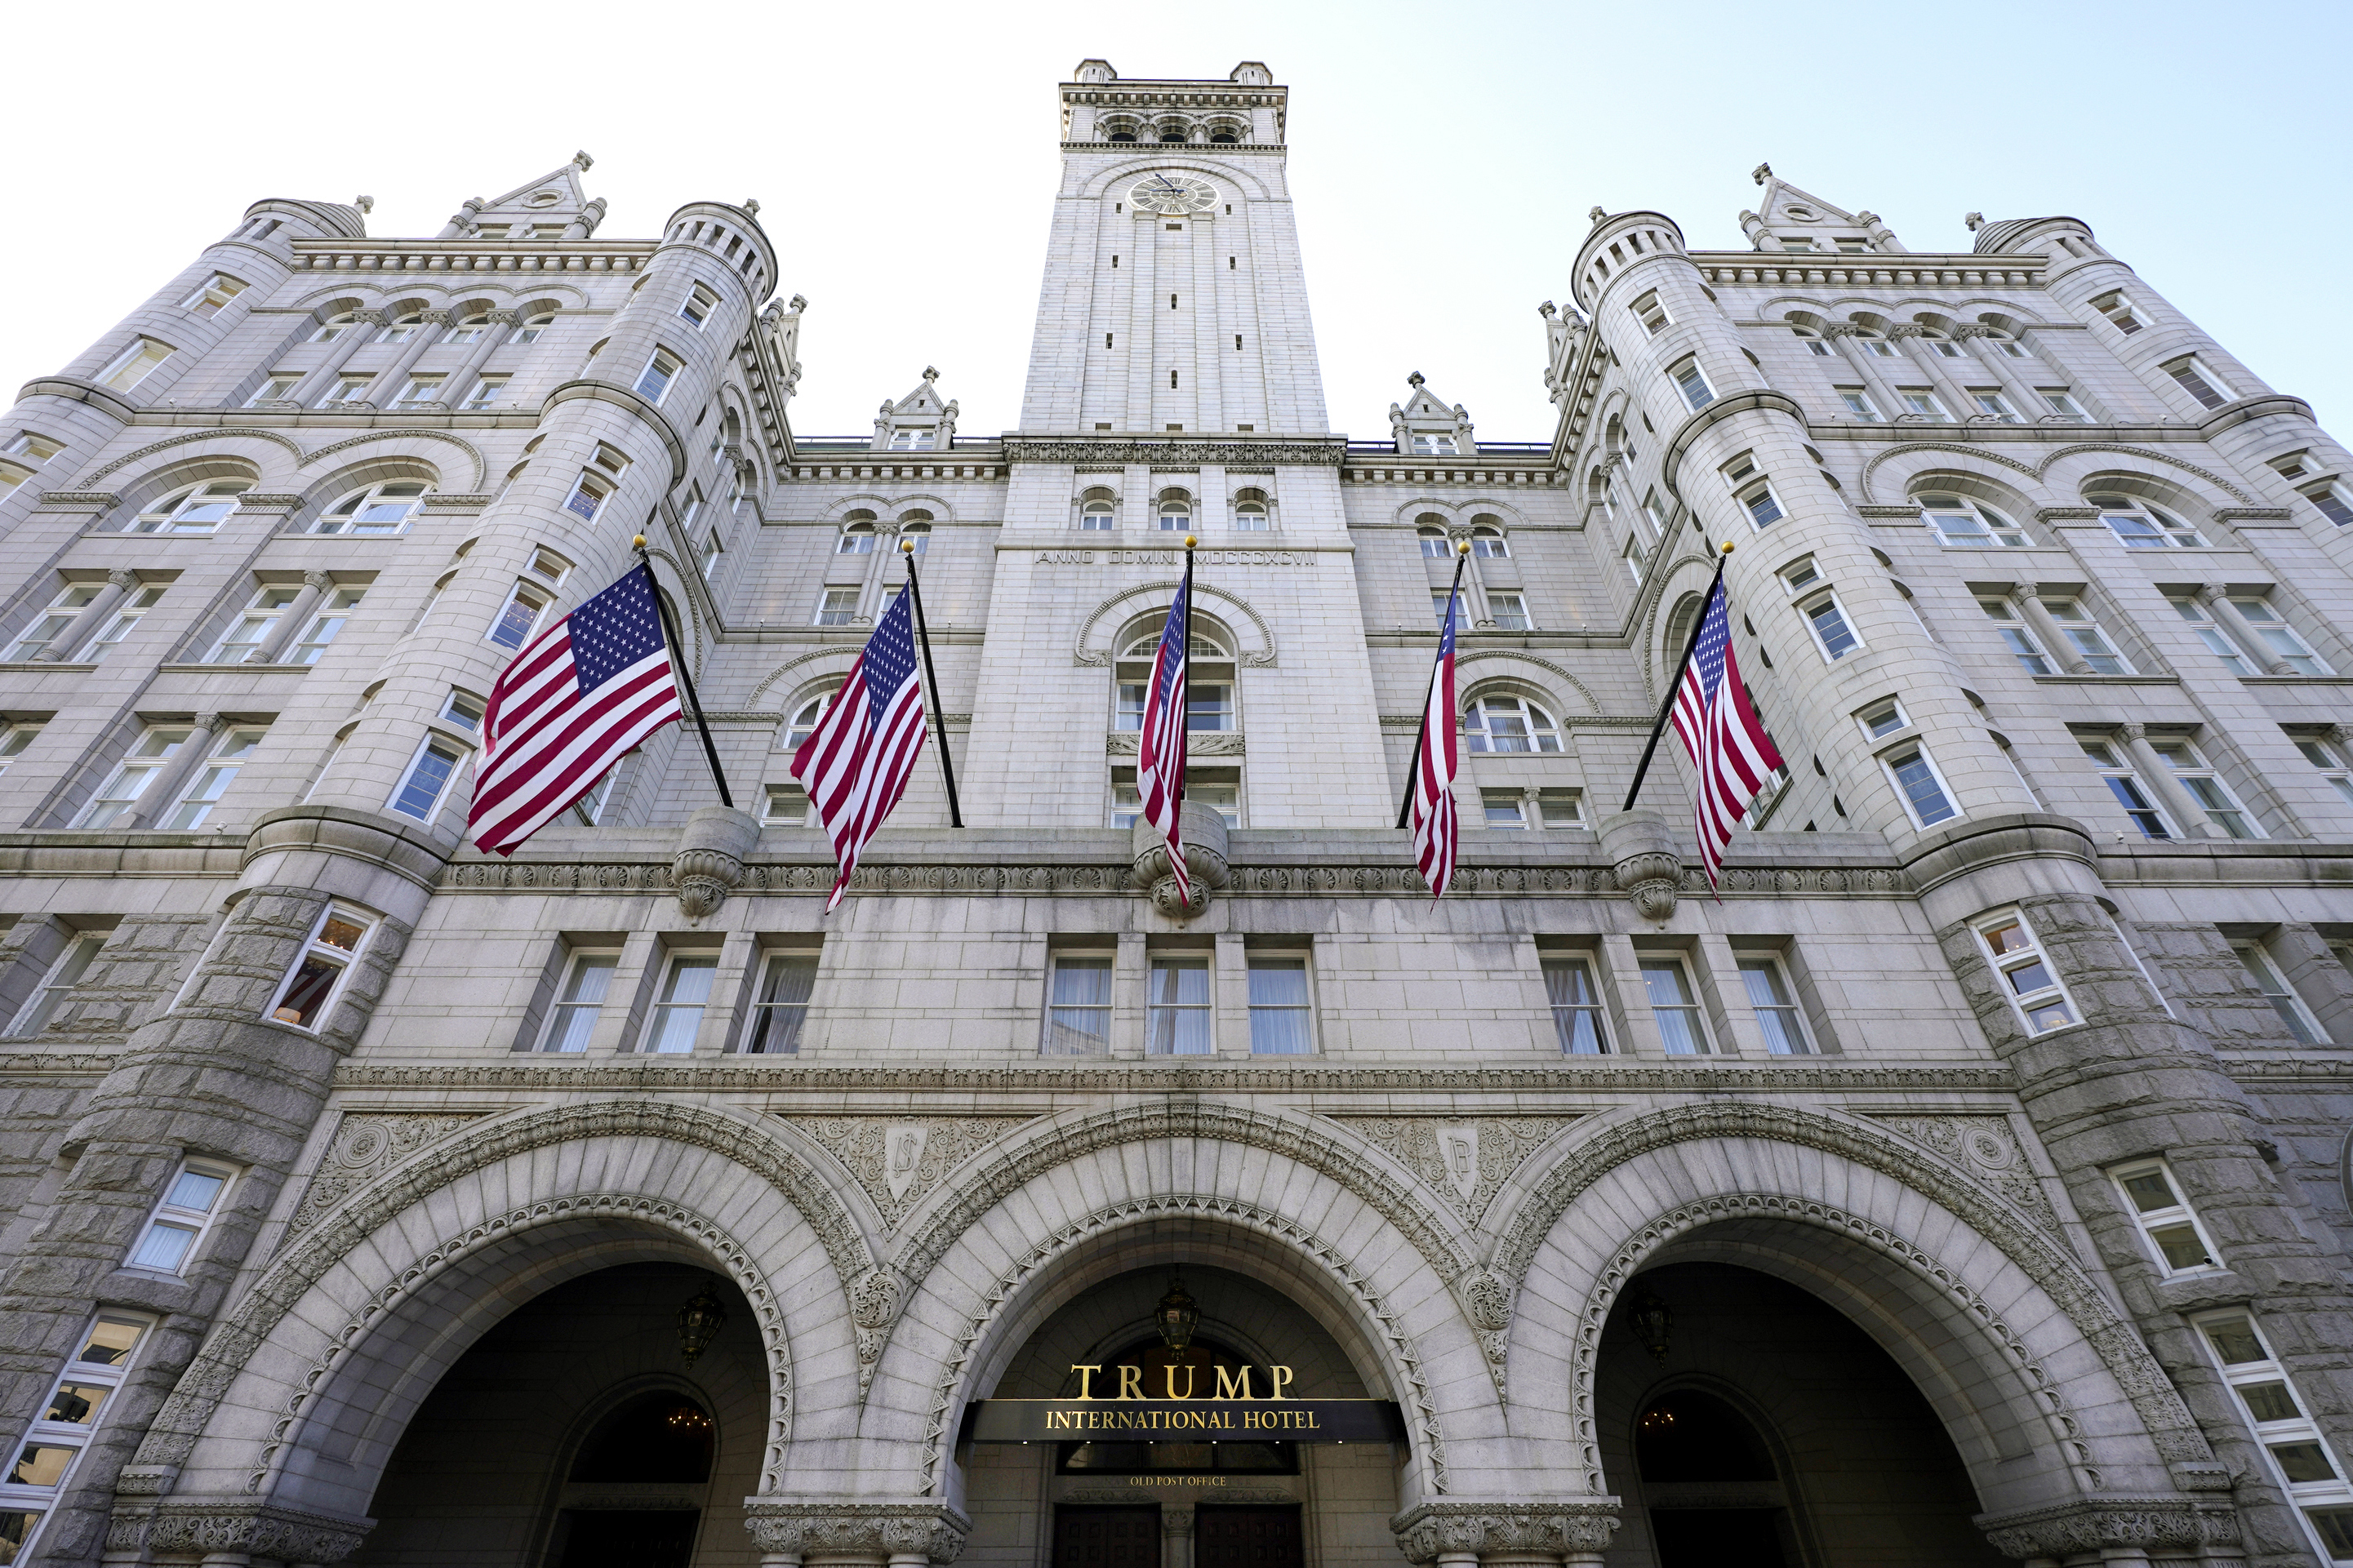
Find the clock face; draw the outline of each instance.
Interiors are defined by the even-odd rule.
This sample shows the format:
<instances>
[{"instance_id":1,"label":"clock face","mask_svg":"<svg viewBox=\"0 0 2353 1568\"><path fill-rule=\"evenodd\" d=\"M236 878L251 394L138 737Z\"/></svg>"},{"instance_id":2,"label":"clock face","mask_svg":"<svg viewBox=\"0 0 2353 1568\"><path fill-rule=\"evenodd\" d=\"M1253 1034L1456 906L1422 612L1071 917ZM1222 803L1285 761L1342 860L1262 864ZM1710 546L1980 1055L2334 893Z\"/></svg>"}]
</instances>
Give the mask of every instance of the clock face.
<instances>
[{"instance_id":1,"label":"clock face","mask_svg":"<svg viewBox=\"0 0 2353 1568\"><path fill-rule=\"evenodd\" d=\"M1217 189L1207 181L1194 176L1172 174L1154 174L1144 178L1130 190L1129 198L1139 210L1166 214L1197 214L1208 210L1218 202Z\"/></svg>"}]
</instances>

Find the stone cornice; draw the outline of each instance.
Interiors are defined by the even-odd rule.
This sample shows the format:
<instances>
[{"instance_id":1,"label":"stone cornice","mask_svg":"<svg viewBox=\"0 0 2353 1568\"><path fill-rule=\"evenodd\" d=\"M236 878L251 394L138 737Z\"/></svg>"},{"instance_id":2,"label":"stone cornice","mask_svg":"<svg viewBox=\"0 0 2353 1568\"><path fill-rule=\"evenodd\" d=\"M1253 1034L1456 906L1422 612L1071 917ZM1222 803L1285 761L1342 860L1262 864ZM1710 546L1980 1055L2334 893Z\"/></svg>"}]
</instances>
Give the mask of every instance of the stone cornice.
<instances>
[{"instance_id":1,"label":"stone cornice","mask_svg":"<svg viewBox=\"0 0 2353 1568\"><path fill-rule=\"evenodd\" d=\"M1091 142L1065 141L1059 145L1063 152L1102 152L1134 155L1145 149L1165 150L1176 160L1213 156L1220 158L1234 154L1285 154L1288 146L1282 142L1182 143Z\"/></svg>"},{"instance_id":2,"label":"stone cornice","mask_svg":"<svg viewBox=\"0 0 2353 1568\"><path fill-rule=\"evenodd\" d=\"M769 1090L792 1097L791 1104L806 1110L808 1094L882 1095L891 1105L908 1093L1040 1095L1170 1093L1415 1095L1434 1092L1512 1096L1547 1093L1584 1097L1599 1092L2010 1092L2015 1075L2000 1063L1931 1067L1847 1066L1776 1058L1772 1061L1443 1068L1275 1064L1202 1065L1134 1061L900 1066L831 1065L736 1057L683 1062L619 1056L604 1061L490 1060L462 1063L346 1061L335 1072L338 1091L468 1089L539 1093L550 1090Z\"/></svg>"},{"instance_id":3,"label":"stone cornice","mask_svg":"<svg viewBox=\"0 0 2353 1568\"><path fill-rule=\"evenodd\" d=\"M968 1516L944 1501L871 1499L796 1499L757 1495L744 1500L745 1527L765 1554L884 1557L896 1561L920 1554L943 1568L957 1560L972 1527Z\"/></svg>"},{"instance_id":4,"label":"stone cornice","mask_svg":"<svg viewBox=\"0 0 2353 1568\"><path fill-rule=\"evenodd\" d=\"M540 272L630 272L639 270L663 242L657 240L567 240L450 239L367 240L304 238L293 241L292 270L331 270L358 277L484 271L516 274Z\"/></svg>"},{"instance_id":5,"label":"stone cornice","mask_svg":"<svg viewBox=\"0 0 2353 1568\"><path fill-rule=\"evenodd\" d=\"M80 378L60 375L34 378L22 385L18 394L18 401L36 396L50 396L85 403L126 424L139 412L136 406L112 391Z\"/></svg>"},{"instance_id":6,"label":"stone cornice","mask_svg":"<svg viewBox=\"0 0 2353 1568\"><path fill-rule=\"evenodd\" d=\"M631 412L660 436L672 460L669 487L675 487L687 474L687 450L670 420L653 403L628 387L590 378L566 382L551 391L543 404L542 415L560 404L579 398L607 402Z\"/></svg>"},{"instance_id":7,"label":"stone cornice","mask_svg":"<svg viewBox=\"0 0 2353 1568\"><path fill-rule=\"evenodd\" d=\"M1530 1561L1574 1556L1582 1561L1607 1549L1620 1524L1620 1500L1610 1495L1552 1500L1459 1500L1421 1502L1391 1518L1389 1523L1402 1554L1415 1565L1430 1564L1445 1556Z\"/></svg>"},{"instance_id":8,"label":"stone cornice","mask_svg":"<svg viewBox=\"0 0 2353 1568\"><path fill-rule=\"evenodd\" d=\"M1746 412L1761 409L1787 415L1801 425L1806 422L1802 407L1787 394L1768 388L1756 388L1726 394L1692 414L1672 435L1663 451L1661 467L1662 482L1681 500L1677 476L1682 458L1698 437L1715 424Z\"/></svg>"},{"instance_id":9,"label":"stone cornice","mask_svg":"<svg viewBox=\"0 0 2353 1568\"><path fill-rule=\"evenodd\" d=\"M2204 1497L2173 1494L2092 1496L2038 1509L2001 1514L1980 1514L1974 1521L1997 1552L2010 1558L2056 1560L2102 1552L2104 1548L2236 1546L2241 1539L2240 1521L2227 1491Z\"/></svg>"},{"instance_id":10,"label":"stone cornice","mask_svg":"<svg viewBox=\"0 0 2353 1568\"><path fill-rule=\"evenodd\" d=\"M1788 287L2042 288L2047 259L2041 256L1988 257L1964 253L1873 253L1866 256L1751 251L1729 252L1692 251L1687 257L1706 282L1722 285L1772 284Z\"/></svg>"},{"instance_id":11,"label":"stone cornice","mask_svg":"<svg viewBox=\"0 0 2353 1568\"><path fill-rule=\"evenodd\" d=\"M1262 440L1250 437L1171 436L1165 438L1007 436L1002 440L1002 451L1008 463L1092 464L1135 466L1265 464L1310 465L1337 468L1347 459L1345 437L1301 437Z\"/></svg>"}]
</instances>

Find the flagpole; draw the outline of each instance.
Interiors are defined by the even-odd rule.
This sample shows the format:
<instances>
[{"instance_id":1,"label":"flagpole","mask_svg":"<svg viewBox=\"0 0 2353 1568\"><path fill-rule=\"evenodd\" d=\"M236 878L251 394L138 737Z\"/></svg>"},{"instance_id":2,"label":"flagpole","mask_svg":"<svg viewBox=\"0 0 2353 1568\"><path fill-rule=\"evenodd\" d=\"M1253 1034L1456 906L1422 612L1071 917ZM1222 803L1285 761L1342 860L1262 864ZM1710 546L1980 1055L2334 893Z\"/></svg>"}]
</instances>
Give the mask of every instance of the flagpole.
<instances>
[{"instance_id":1,"label":"flagpole","mask_svg":"<svg viewBox=\"0 0 2353 1568\"><path fill-rule=\"evenodd\" d=\"M1405 789L1397 826L1401 829L1409 826L1411 804L1426 730L1429 705L1438 674L1438 663L1434 658L1429 694L1426 693L1422 721L1417 727L1414 749L1409 759ZM1469 540L1457 541L1457 564L1450 592L1449 611L1453 608L1470 547Z\"/></svg>"},{"instance_id":2,"label":"flagpole","mask_svg":"<svg viewBox=\"0 0 2353 1568\"><path fill-rule=\"evenodd\" d=\"M939 687L927 633L916 569L913 563L913 541L902 538L900 548L906 563L913 617L930 691L934 712L938 716L937 747L941 762L953 826L962 828L959 802L947 741L944 711L939 706Z\"/></svg>"},{"instance_id":3,"label":"flagpole","mask_svg":"<svg viewBox=\"0 0 2353 1568\"><path fill-rule=\"evenodd\" d=\"M687 665L686 653L681 644L668 607L650 566L645 535L635 535L634 545L659 613L672 657L672 668L685 690L699 730L708 763L723 805L732 810L734 805L721 766L720 760Z\"/></svg>"},{"instance_id":4,"label":"flagpole","mask_svg":"<svg viewBox=\"0 0 2353 1568\"><path fill-rule=\"evenodd\" d=\"M1184 668L1186 672L1183 710L1178 715L1180 744L1185 754L1175 782L1177 837L1181 845L1182 828L1182 809L1185 798L1186 774L1189 765L1189 694L1192 636L1194 556L1197 536L1188 533L1184 540L1187 557L1184 584L1185 616L1184 636Z\"/></svg>"},{"instance_id":5,"label":"flagpole","mask_svg":"<svg viewBox=\"0 0 2353 1568\"><path fill-rule=\"evenodd\" d=\"M1715 576L1694 618L1692 631L1673 676L1665 689L1665 698L1620 811L1630 810L1645 779L1665 725L1680 693L1681 683L1692 659L1715 596L1721 591L1721 582L1734 545L1726 542L1721 548Z\"/></svg>"}]
</instances>

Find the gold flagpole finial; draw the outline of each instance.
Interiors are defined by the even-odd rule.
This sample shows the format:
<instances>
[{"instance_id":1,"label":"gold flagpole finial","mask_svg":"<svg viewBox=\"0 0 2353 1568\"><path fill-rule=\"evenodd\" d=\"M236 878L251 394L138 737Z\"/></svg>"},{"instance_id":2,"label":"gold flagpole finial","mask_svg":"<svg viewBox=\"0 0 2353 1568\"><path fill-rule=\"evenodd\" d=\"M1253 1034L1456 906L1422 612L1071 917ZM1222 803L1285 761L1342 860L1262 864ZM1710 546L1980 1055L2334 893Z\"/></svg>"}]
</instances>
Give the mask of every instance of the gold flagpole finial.
<instances>
[{"instance_id":1,"label":"gold flagpole finial","mask_svg":"<svg viewBox=\"0 0 2353 1568\"><path fill-rule=\"evenodd\" d=\"M1471 549L1471 542L1467 539L1461 539L1456 542L1456 551L1459 555L1467 555Z\"/></svg>"},{"instance_id":2,"label":"gold flagpole finial","mask_svg":"<svg viewBox=\"0 0 2353 1568\"><path fill-rule=\"evenodd\" d=\"M1189 550L1197 546L1198 541L1196 535L1188 534L1185 537L1184 545Z\"/></svg>"},{"instance_id":3,"label":"gold flagpole finial","mask_svg":"<svg viewBox=\"0 0 2353 1568\"><path fill-rule=\"evenodd\" d=\"M899 545L900 551L903 553L910 555L913 552L913 540L902 539Z\"/></svg>"},{"instance_id":4,"label":"gold flagpole finial","mask_svg":"<svg viewBox=\"0 0 2353 1568\"><path fill-rule=\"evenodd\" d=\"M633 548L639 551L645 550L647 543L646 537L642 534L636 534L633 539Z\"/></svg>"},{"instance_id":5,"label":"gold flagpole finial","mask_svg":"<svg viewBox=\"0 0 2353 1568\"><path fill-rule=\"evenodd\" d=\"M1722 553L1727 555L1733 552L1735 548L1734 544L1727 541L1723 543L1721 547Z\"/></svg>"}]
</instances>

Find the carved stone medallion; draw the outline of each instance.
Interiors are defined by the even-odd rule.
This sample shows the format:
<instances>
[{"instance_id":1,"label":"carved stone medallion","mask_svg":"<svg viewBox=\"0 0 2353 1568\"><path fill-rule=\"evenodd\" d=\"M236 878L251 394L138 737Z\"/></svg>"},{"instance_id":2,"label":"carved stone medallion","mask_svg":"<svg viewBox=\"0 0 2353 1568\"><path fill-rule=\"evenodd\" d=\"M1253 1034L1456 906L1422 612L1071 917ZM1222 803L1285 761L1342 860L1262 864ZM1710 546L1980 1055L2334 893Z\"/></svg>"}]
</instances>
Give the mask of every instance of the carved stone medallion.
<instances>
[{"instance_id":1,"label":"carved stone medallion","mask_svg":"<svg viewBox=\"0 0 2353 1568\"><path fill-rule=\"evenodd\" d=\"M895 1230L913 1206L950 1171L1034 1115L998 1116L883 1117L878 1116L783 1117L786 1122L817 1141L841 1161L876 1207L886 1228Z\"/></svg>"},{"instance_id":2,"label":"carved stone medallion","mask_svg":"<svg viewBox=\"0 0 2353 1568\"><path fill-rule=\"evenodd\" d=\"M1872 1118L1886 1127L1927 1147L2008 1200L2050 1234L2064 1234L2059 1215L2018 1142L2007 1118L1998 1114L1891 1114Z\"/></svg>"},{"instance_id":3,"label":"carved stone medallion","mask_svg":"<svg viewBox=\"0 0 2353 1568\"><path fill-rule=\"evenodd\" d=\"M479 1112L351 1112L340 1123L327 1152L288 1226L285 1237L289 1242L363 1185L406 1157L479 1117Z\"/></svg>"},{"instance_id":4,"label":"carved stone medallion","mask_svg":"<svg viewBox=\"0 0 2353 1568\"><path fill-rule=\"evenodd\" d=\"M1335 1115L1330 1118L1404 1163L1469 1223L1477 1224L1496 1194L1515 1169L1544 1142L1577 1118L1574 1115L1527 1116L1410 1117Z\"/></svg>"}]
</instances>

